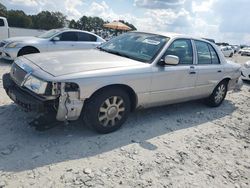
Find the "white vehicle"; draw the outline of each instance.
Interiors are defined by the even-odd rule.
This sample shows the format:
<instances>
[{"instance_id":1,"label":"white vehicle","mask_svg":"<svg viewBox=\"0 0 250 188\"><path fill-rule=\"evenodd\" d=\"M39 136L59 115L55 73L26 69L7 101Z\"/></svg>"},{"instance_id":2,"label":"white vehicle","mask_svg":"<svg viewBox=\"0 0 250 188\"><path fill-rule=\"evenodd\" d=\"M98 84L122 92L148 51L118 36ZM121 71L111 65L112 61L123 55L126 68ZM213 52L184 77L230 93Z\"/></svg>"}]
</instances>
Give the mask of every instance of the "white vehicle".
<instances>
[{"instance_id":1,"label":"white vehicle","mask_svg":"<svg viewBox=\"0 0 250 188\"><path fill-rule=\"evenodd\" d=\"M240 54L243 52L250 50L250 47L245 47L241 48L238 52Z\"/></svg>"},{"instance_id":2,"label":"white vehicle","mask_svg":"<svg viewBox=\"0 0 250 188\"><path fill-rule=\"evenodd\" d=\"M250 47L244 47L244 48L239 51L239 52L241 55L242 56L246 56L244 55L249 56L250 56Z\"/></svg>"},{"instance_id":3,"label":"white vehicle","mask_svg":"<svg viewBox=\"0 0 250 188\"><path fill-rule=\"evenodd\" d=\"M8 22L6 18L4 17L0 17L0 41L7 38L21 36L35 36L40 35L46 31L44 30L32 29L20 28L14 27L10 27L8 26Z\"/></svg>"},{"instance_id":4,"label":"white vehicle","mask_svg":"<svg viewBox=\"0 0 250 188\"><path fill-rule=\"evenodd\" d=\"M90 49L94 48L98 46L105 41L105 40L98 36L93 33L85 31L65 28L61 29L54 29L46 32L36 37L16 37L10 38L3 40L0 44L0 51L2 58L9 60L14 60L16 57L24 55L33 53L48 52L54 51L71 50Z\"/></svg>"},{"instance_id":5,"label":"white vehicle","mask_svg":"<svg viewBox=\"0 0 250 188\"><path fill-rule=\"evenodd\" d=\"M129 32L112 39L96 49L35 54L20 57L15 60L9 73L3 75L3 86L10 98L25 109L31 111L40 111L51 114L59 121L70 121L77 120L82 113L85 122L93 127L97 132L106 133L117 130L126 120L130 112L137 108L157 106L204 98L207 104L213 107L217 107L223 102L228 90L234 89L238 84L238 80L241 74L241 65L226 60L220 50L212 42L184 35L168 33Z\"/></svg>"},{"instance_id":6,"label":"white vehicle","mask_svg":"<svg viewBox=\"0 0 250 188\"><path fill-rule=\"evenodd\" d=\"M228 46L223 46L225 47L221 47L221 50L225 57L232 57L234 54L234 49L233 51L232 47Z\"/></svg>"},{"instance_id":7,"label":"white vehicle","mask_svg":"<svg viewBox=\"0 0 250 188\"><path fill-rule=\"evenodd\" d=\"M250 81L250 61L246 62L243 66L241 76L242 80L246 80Z\"/></svg>"}]
</instances>

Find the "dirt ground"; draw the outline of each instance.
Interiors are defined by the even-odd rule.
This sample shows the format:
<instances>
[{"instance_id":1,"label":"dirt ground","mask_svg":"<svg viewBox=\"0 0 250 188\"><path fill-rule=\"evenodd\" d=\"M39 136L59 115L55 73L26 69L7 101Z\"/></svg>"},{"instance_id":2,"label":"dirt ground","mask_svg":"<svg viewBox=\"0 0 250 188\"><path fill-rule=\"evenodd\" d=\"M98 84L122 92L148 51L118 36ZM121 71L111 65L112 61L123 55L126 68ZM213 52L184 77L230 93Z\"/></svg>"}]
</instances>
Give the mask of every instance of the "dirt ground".
<instances>
[{"instance_id":1,"label":"dirt ground","mask_svg":"<svg viewBox=\"0 0 250 188\"><path fill-rule=\"evenodd\" d=\"M64 125L39 133L27 124L34 118L34 114L27 114L14 104L5 93L0 79L0 187L39 187L43 188L56 187L181 187L227 187L245 188L250 187L250 84L245 82L241 92L229 92L224 102L219 108L210 108L198 101L191 102L144 110L133 113L121 129L116 132L105 135L100 135L88 129L80 122ZM0 77L10 70L10 62L0 61ZM232 58L239 63L244 63L249 57L236 56Z\"/></svg>"}]
</instances>

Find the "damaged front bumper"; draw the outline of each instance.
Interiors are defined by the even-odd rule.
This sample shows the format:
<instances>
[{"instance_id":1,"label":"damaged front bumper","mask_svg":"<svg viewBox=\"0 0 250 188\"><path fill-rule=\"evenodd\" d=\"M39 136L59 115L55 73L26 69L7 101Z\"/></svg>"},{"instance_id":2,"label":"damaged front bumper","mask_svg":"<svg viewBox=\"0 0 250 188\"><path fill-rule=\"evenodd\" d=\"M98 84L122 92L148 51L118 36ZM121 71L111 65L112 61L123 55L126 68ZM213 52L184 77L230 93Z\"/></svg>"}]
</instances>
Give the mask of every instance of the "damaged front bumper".
<instances>
[{"instance_id":1,"label":"damaged front bumper","mask_svg":"<svg viewBox=\"0 0 250 188\"><path fill-rule=\"evenodd\" d=\"M77 120L81 113L84 101L79 99L79 91L65 91L65 84L62 82L61 87L60 95L51 99L51 97L41 96L30 91L20 86L14 82L9 74L5 74L3 77L3 86L8 96L17 104L23 108L27 111L30 111L42 113L49 113L52 111L56 112L56 118L58 121Z\"/></svg>"},{"instance_id":2,"label":"damaged front bumper","mask_svg":"<svg viewBox=\"0 0 250 188\"><path fill-rule=\"evenodd\" d=\"M32 94L26 90L18 86L11 78L10 74L4 74L3 77L3 86L8 96L17 104L27 111L32 111L36 112L43 113L51 109L56 102L56 100L47 100Z\"/></svg>"}]
</instances>

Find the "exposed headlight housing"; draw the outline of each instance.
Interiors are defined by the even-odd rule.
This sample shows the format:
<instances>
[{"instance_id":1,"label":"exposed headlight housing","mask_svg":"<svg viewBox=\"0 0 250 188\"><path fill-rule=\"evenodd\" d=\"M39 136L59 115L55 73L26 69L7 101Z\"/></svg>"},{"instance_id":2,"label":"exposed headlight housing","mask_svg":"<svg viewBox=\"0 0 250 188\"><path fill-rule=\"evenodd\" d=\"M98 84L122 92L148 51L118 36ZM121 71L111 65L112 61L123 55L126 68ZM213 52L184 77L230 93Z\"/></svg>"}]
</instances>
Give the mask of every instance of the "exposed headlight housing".
<instances>
[{"instance_id":1,"label":"exposed headlight housing","mask_svg":"<svg viewBox=\"0 0 250 188\"><path fill-rule=\"evenodd\" d=\"M7 43L6 48L13 48L17 47L20 43L18 42L12 42L8 44Z\"/></svg>"},{"instance_id":2,"label":"exposed headlight housing","mask_svg":"<svg viewBox=\"0 0 250 188\"><path fill-rule=\"evenodd\" d=\"M250 61L249 61L245 63L244 66L246 68L250 68Z\"/></svg>"},{"instance_id":3,"label":"exposed headlight housing","mask_svg":"<svg viewBox=\"0 0 250 188\"><path fill-rule=\"evenodd\" d=\"M45 94L48 83L47 82L40 79L31 75L29 75L25 80L23 86L24 86L30 90L38 94Z\"/></svg>"}]
</instances>

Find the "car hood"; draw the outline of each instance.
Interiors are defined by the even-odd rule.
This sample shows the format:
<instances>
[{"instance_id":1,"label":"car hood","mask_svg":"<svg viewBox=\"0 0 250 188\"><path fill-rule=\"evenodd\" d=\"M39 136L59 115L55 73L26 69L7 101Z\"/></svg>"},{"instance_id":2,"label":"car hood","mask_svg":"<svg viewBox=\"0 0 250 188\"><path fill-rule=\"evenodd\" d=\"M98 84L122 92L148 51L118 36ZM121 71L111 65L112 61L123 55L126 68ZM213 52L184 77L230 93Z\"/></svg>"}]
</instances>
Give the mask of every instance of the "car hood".
<instances>
[{"instance_id":1,"label":"car hood","mask_svg":"<svg viewBox=\"0 0 250 188\"><path fill-rule=\"evenodd\" d=\"M83 72L93 71L97 71L106 69L117 68L137 66L141 66L145 65L144 63L127 58L112 54L95 49L93 50L89 50L69 51L53 52L37 54L33 54L24 56L24 57L43 70L55 77L71 74Z\"/></svg>"},{"instance_id":2,"label":"car hood","mask_svg":"<svg viewBox=\"0 0 250 188\"><path fill-rule=\"evenodd\" d=\"M13 42L32 42L41 40L43 40L37 37L10 37L12 38L5 39L4 42L8 43Z\"/></svg>"}]
</instances>

